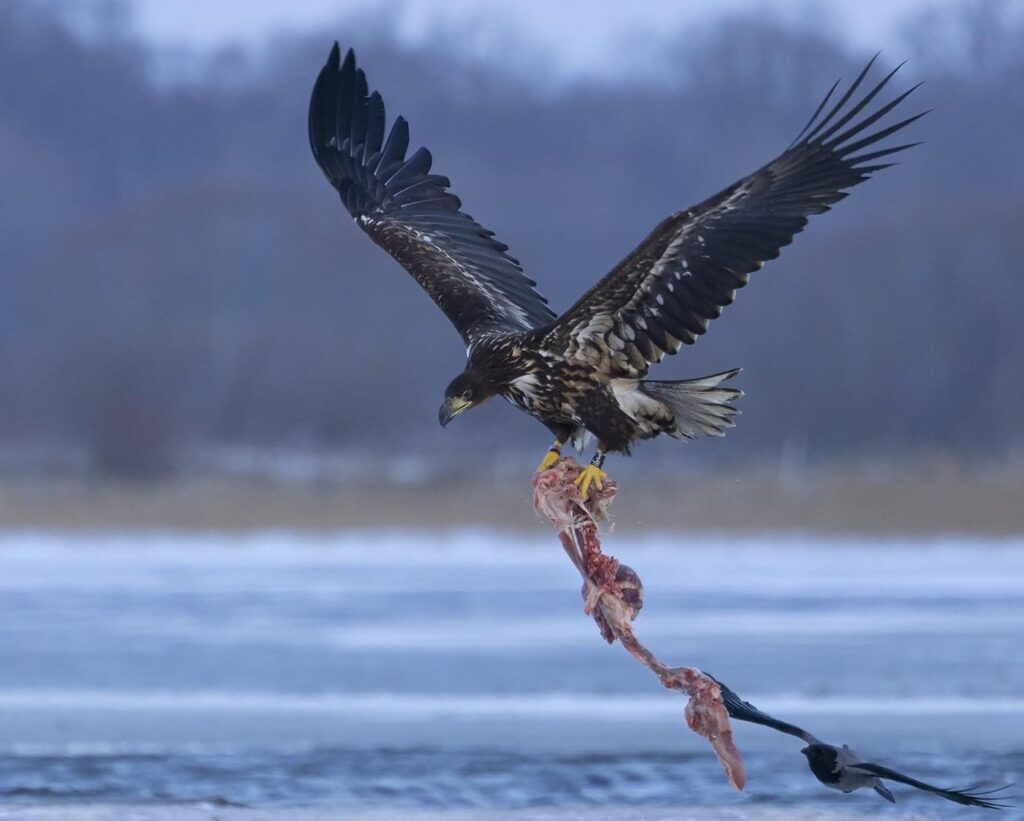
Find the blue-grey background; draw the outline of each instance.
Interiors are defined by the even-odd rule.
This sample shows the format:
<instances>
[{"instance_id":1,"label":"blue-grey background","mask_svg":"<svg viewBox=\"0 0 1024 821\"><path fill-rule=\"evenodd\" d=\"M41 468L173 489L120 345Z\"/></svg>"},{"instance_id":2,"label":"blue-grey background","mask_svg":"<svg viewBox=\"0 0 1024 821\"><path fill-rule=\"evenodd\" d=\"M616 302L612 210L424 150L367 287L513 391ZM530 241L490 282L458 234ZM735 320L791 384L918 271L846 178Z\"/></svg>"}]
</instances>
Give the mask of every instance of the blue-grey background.
<instances>
[{"instance_id":1,"label":"blue-grey background","mask_svg":"<svg viewBox=\"0 0 1024 821\"><path fill-rule=\"evenodd\" d=\"M683 16L669 2L641 2L631 16L607 10L609 32L578 18L602 18L604 6L546 13L531 1L519 13L492 2L454 4L461 16L442 4L339 3L335 14L297 14L293 24L253 40L251 19L229 41L233 17L252 17L281 4L6 1L0 9L0 248L0 384L0 446L5 464L38 471L49 465L119 476L164 475L195 468L212 449L243 446L414 451L444 461L457 449L430 412L465 356L460 340L411 279L352 224L310 157L304 123L310 86L334 39L354 48L391 113L410 120L414 145L427 145L469 212L511 247L557 309L565 309L668 214L698 202L763 164L787 146L836 78L850 79L882 47L877 75L906 59L893 91L926 80L905 110L936 109L904 136L922 144L823 217L752 281L701 342L659 368L660 378L693 376L743 365L744 421L725 442L691 448L697 458L736 463L797 450L812 459L894 458L940 450L967 459L1004 460L1021 449L1024 271L1021 131L1024 14L1011 2L920 2L811 5L733 3ZM547 437L535 423L498 402L460 421L458 441L479 459ZM179 31L190 22L195 32L222 32L219 44L188 48ZM679 446L657 442L644 450L673 459ZM176 36L158 37L165 18L177 19Z\"/></svg>"},{"instance_id":2,"label":"blue-grey background","mask_svg":"<svg viewBox=\"0 0 1024 821\"><path fill-rule=\"evenodd\" d=\"M892 90L925 80L906 111L935 108L906 138L925 142L818 220L758 276L699 344L661 366L661 379L742 367L743 417L723 441L650 443L607 466L622 485L605 547L637 570L648 588L637 632L666 662L703 667L759 706L869 757L946 786L1024 782L1024 384L1023 243L1024 13L1010 0L781 3L639 0L629 3L319 0L2 0L0 30L0 819L80 821L295 818L928 818L979 814L897 786L895 808L873 794L835 795L810 778L796 740L755 726L735 728L749 773L746 793L731 790L706 744L684 728L682 699L664 690L582 615L578 581L549 529L531 514L528 478L549 438L535 422L496 402L441 431L434 420L442 388L464 358L459 338L411 280L351 224L308 154L304 114L311 84L334 39L354 48L392 115L403 114L471 213L509 245L557 308L565 308L668 213L703 200L787 146L836 77L850 78L880 48L878 74L906 59Z\"/></svg>"}]
</instances>

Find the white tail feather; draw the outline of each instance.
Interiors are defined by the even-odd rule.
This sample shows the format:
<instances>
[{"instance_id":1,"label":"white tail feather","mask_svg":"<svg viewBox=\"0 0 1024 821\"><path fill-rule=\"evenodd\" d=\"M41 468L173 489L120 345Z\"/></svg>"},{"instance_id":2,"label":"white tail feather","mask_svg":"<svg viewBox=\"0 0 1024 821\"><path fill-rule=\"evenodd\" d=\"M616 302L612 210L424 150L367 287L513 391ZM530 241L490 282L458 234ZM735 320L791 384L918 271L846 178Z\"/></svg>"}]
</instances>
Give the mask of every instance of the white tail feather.
<instances>
[{"instance_id":1,"label":"white tail feather","mask_svg":"<svg viewBox=\"0 0 1024 821\"><path fill-rule=\"evenodd\" d=\"M741 371L737 369L695 379L678 381L641 381L639 387L644 393L668 406L674 414L675 429L669 434L677 438L693 439L702 436L723 436L726 430L734 426L733 417L740 413L731 403L743 396L742 390L720 387L722 383L730 379Z\"/></svg>"}]
</instances>

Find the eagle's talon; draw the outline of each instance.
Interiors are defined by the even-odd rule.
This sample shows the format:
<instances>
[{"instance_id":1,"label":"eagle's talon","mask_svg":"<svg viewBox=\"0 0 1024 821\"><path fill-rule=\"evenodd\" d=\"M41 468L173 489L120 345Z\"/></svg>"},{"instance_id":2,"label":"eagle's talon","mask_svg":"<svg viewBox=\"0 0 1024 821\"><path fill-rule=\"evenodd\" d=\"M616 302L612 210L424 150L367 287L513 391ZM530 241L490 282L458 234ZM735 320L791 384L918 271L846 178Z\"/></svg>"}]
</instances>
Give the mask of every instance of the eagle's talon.
<instances>
[{"instance_id":1,"label":"eagle's talon","mask_svg":"<svg viewBox=\"0 0 1024 821\"><path fill-rule=\"evenodd\" d=\"M542 460L535 473L542 473L550 469L558 462L561 457L560 449L555 448L551 448Z\"/></svg>"},{"instance_id":2,"label":"eagle's talon","mask_svg":"<svg viewBox=\"0 0 1024 821\"><path fill-rule=\"evenodd\" d=\"M580 473L574 481L574 483L579 489L580 496L585 499L588 497L591 484L599 491L603 490L603 480L608 474L593 464L588 464Z\"/></svg>"}]
</instances>

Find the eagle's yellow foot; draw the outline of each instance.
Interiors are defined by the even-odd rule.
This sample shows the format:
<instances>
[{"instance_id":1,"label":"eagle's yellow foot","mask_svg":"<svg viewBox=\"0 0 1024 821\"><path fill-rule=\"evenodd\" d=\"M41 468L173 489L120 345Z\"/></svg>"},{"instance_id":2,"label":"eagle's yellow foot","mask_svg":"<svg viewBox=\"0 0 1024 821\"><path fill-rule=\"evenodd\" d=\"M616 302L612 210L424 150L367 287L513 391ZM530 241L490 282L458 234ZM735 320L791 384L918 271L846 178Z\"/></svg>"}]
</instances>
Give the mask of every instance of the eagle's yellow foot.
<instances>
[{"instance_id":1,"label":"eagle's yellow foot","mask_svg":"<svg viewBox=\"0 0 1024 821\"><path fill-rule=\"evenodd\" d=\"M585 499L588 497L591 484L598 490L603 490L603 479L607 476L606 472L602 470L594 464L588 464L579 474L574 482L579 489L580 496Z\"/></svg>"},{"instance_id":2,"label":"eagle's yellow foot","mask_svg":"<svg viewBox=\"0 0 1024 821\"><path fill-rule=\"evenodd\" d=\"M536 473L542 473L550 469L558 462L561 457L560 449L556 447L551 447L537 468Z\"/></svg>"}]
</instances>

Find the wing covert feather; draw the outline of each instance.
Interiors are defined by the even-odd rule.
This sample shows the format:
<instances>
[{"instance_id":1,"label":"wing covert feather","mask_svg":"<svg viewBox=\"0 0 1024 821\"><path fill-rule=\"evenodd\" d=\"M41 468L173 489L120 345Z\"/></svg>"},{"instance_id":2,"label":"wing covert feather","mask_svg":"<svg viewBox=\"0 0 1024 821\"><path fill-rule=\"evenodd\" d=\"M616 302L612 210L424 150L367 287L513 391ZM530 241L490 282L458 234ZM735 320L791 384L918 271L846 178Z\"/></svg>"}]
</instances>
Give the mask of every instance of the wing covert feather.
<instances>
[{"instance_id":1,"label":"wing covert feather","mask_svg":"<svg viewBox=\"0 0 1024 821\"><path fill-rule=\"evenodd\" d=\"M775 257L806 225L810 215L825 213L853 187L892 163L875 162L917 144L913 143L858 153L920 118L920 113L877 131L866 131L907 97L917 86L898 96L867 117L856 118L890 81L898 66L853 105L848 105L874 62L873 58L835 105L823 114L838 84L834 85L792 145L782 154L758 170L695 207L675 213L661 222L644 241L557 320L547 336L547 345L572 352L586 348L597 337L612 335L611 346L625 351L613 360L619 375L638 379L667 353L676 353L681 344L692 344L735 298L736 291L746 285L750 274ZM637 355L645 362L641 368L636 366Z\"/></svg>"},{"instance_id":2,"label":"wing covert feather","mask_svg":"<svg viewBox=\"0 0 1024 821\"><path fill-rule=\"evenodd\" d=\"M385 103L377 92L369 93L364 72L357 67L351 49L343 61L336 43L314 86L309 108L309 137L314 158L359 226L413 276L451 321L468 345L481 334L497 331L522 331L549 323L555 316L505 245L461 210L460 198L449 192L450 181L444 176L430 173L433 159L427 148L420 148L407 157L410 133L405 119L398 117L386 137Z\"/></svg>"}]
</instances>

